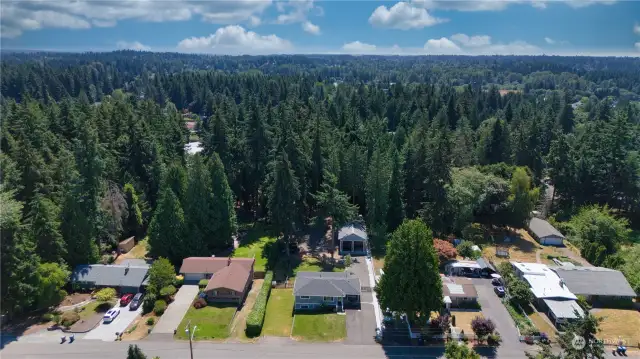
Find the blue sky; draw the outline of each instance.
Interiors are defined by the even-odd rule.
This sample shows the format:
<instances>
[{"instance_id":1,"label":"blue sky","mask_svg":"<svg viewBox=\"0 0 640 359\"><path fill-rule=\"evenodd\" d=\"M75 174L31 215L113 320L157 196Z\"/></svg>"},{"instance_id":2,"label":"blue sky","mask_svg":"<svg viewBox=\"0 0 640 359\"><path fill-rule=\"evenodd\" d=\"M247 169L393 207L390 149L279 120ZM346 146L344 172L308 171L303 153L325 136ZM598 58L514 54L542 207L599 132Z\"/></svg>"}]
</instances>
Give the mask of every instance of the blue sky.
<instances>
[{"instance_id":1,"label":"blue sky","mask_svg":"<svg viewBox=\"0 0 640 359\"><path fill-rule=\"evenodd\" d=\"M71 51L129 49L226 54L311 53L418 54L509 54L612 55L640 56L640 2L607 0L408 0L404 2L358 1L283 1L261 0L211 1L195 0L57 0L5 1L1 3L0 33L3 49L38 49Z\"/></svg>"}]
</instances>

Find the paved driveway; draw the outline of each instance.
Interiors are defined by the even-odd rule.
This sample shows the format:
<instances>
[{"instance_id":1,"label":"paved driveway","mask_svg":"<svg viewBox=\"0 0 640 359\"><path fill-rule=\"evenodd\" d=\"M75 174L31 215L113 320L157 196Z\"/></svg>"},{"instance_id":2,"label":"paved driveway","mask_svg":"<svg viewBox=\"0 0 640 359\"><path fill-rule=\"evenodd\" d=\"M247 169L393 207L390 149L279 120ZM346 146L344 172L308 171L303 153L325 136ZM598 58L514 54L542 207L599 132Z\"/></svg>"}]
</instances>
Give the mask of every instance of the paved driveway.
<instances>
[{"instance_id":1,"label":"paved driveway","mask_svg":"<svg viewBox=\"0 0 640 359\"><path fill-rule=\"evenodd\" d=\"M478 294L478 300L481 304L484 317L489 318L495 323L496 329L500 334L502 338L502 343L498 350L498 356L501 352L518 352L522 353L526 346L520 342L515 324L507 310L502 303L499 297L494 293L493 288L489 279L472 279Z\"/></svg>"},{"instance_id":2,"label":"paved driveway","mask_svg":"<svg viewBox=\"0 0 640 359\"><path fill-rule=\"evenodd\" d=\"M151 334L173 334L175 329L177 328L188 310L195 297L199 291L198 285L183 285L176 294L174 300L167 308L164 314L160 318L160 319L153 329Z\"/></svg>"},{"instance_id":3,"label":"paved driveway","mask_svg":"<svg viewBox=\"0 0 640 359\"><path fill-rule=\"evenodd\" d=\"M346 309L347 321L346 319L347 335L345 343L358 345L365 344L375 344L375 330L377 326L375 317L372 292L367 289L373 286L370 282L367 265L364 257L354 257L355 260L347 270L353 273L359 277L361 284L364 290L361 294L361 309Z\"/></svg>"},{"instance_id":4,"label":"paved driveway","mask_svg":"<svg viewBox=\"0 0 640 359\"><path fill-rule=\"evenodd\" d=\"M120 314L112 322L108 323L103 322L84 336L83 339L90 339L108 341L115 341L115 332L121 333L129 326L134 319L140 315L142 311L142 307L140 307L134 311L129 310L129 306L121 307L116 303L116 307L120 308Z\"/></svg>"}]
</instances>

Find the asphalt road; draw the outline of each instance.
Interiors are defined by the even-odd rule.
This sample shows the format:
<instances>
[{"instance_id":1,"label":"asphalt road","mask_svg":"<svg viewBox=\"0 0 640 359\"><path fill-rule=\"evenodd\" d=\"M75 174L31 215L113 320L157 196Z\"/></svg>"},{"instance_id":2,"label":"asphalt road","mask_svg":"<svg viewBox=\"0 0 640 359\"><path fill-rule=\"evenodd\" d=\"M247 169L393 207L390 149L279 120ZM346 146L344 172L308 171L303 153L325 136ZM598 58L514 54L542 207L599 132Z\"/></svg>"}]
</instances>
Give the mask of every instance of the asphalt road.
<instances>
[{"instance_id":1,"label":"asphalt road","mask_svg":"<svg viewBox=\"0 0 640 359\"><path fill-rule=\"evenodd\" d=\"M240 344L220 344L200 342L194 344L194 359L214 358L219 359L298 359L302 358L307 359L344 358L355 359L382 359L386 358L403 359L434 359L443 357L443 348L389 347L384 347L377 345L350 345L338 343L314 344L292 342L284 346L280 343ZM119 359L126 358L127 346L133 342L116 342L88 341L84 340L69 344L32 344L26 345L18 343L9 344L0 354L1 359L40 359L44 358L57 359ZM189 347L188 342L143 340L137 343L149 358L158 356L162 359L189 359ZM512 359L520 359L524 357L523 351L501 353L499 358Z\"/></svg>"},{"instance_id":2,"label":"asphalt road","mask_svg":"<svg viewBox=\"0 0 640 359\"><path fill-rule=\"evenodd\" d=\"M164 314L160 318L158 322L154 327L152 331L153 334L173 334L175 329L177 329L182 320L199 291L198 285L188 285L184 284L178 291L174 298L174 300L167 308Z\"/></svg>"}]
</instances>

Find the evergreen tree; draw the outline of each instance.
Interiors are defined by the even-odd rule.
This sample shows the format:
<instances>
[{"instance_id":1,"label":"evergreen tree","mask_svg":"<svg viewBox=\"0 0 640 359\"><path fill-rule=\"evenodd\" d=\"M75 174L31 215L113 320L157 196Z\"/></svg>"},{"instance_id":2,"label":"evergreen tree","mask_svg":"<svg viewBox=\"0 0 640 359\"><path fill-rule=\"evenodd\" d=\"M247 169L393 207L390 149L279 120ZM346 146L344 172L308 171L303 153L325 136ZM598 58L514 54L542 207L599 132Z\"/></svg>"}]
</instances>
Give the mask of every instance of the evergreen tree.
<instances>
[{"instance_id":1,"label":"evergreen tree","mask_svg":"<svg viewBox=\"0 0 640 359\"><path fill-rule=\"evenodd\" d=\"M181 245L184 257L196 256L204 253L208 253L209 244L215 236L220 235L214 231L216 220L213 216L213 212L211 186L211 181L209 174L201 156L198 154L190 157L188 167L188 181L185 196L183 201L185 232Z\"/></svg>"},{"instance_id":2,"label":"evergreen tree","mask_svg":"<svg viewBox=\"0 0 640 359\"><path fill-rule=\"evenodd\" d=\"M129 345L128 351L127 354L127 359L147 359L147 357L137 345Z\"/></svg>"},{"instance_id":3,"label":"evergreen tree","mask_svg":"<svg viewBox=\"0 0 640 359\"><path fill-rule=\"evenodd\" d=\"M139 238L143 235L143 221L140 201L133 185L127 182L124 187L124 193L128 210L128 215L125 221L124 228L124 232L127 237L132 236Z\"/></svg>"},{"instance_id":4,"label":"evergreen tree","mask_svg":"<svg viewBox=\"0 0 640 359\"><path fill-rule=\"evenodd\" d=\"M511 193L509 197L510 207L510 212L509 225L516 228L521 228L527 225L532 211L540 197L539 188L531 188L531 179L525 168L517 167L512 176L510 188Z\"/></svg>"},{"instance_id":5,"label":"evergreen tree","mask_svg":"<svg viewBox=\"0 0 640 359\"><path fill-rule=\"evenodd\" d=\"M210 173L212 198L211 206L211 210L213 226L213 242L208 243L210 250L222 250L228 248L233 245L233 236L237 230L237 224L235 210L235 201L225 173L225 168L218 154L215 151L211 156L209 163L209 169Z\"/></svg>"},{"instance_id":6,"label":"evergreen tree","mask_svg":"<svg viewBox=\"0 0 640 359\"><path fill-rule=\"evenodd\" d=\"M185 225L184 214L180 202L175 193L168 187L164 187L161 193L158 205L154 212L148 231L151 256L162 257L168 258L172 263L178 263L184 258L182 246L184 241L185 231Z\"/></svg>"},{"instance_id":7,"label":"evergreen tree","mask_svg":"<svg viewBox=\"0 0 640 359\"><path fill-rule=\"evenodd\" d=\"M426 324L429 319L429 313L442 309L442 284L438 268L438 258L433 245L432 231L421 220L409 220L401 224L392 235L388 247L382 276L377 285L376 290L382 307L397 312L406 313L411 322L417 324Z\"/></svg>"},{"instance_id":8,"label":"evergreen tree","mask_svg":"<svg viewBox=\"0 0 640 359\"><path fill-rule=\"evenodd\" d=\"M324 176L325 180L321 186L321 190L316 193L313 197L317 204L319 216L317 220L321 220L327 217L331 217L334 221L336 228L347 223L355 218L357 211L357 206L351 204L347 195L340 191L337 187L337 178L331 173L327 172Z\"/></svg>"},{"instance_id":9,"label":"evergreen tree","mask_svg":"<svg viewBox=\"0 0 640 359\"><path fill-rule=\"evenodd\" d=\"M425 197L421 214L422 218L426 221L437 234L445 233L450 225L447 200L446 187L451 181L450 167L451 167L450 153L451 145L448 129L444 129L436 130L434 138L429 141L426 164L425 163L426 178L424 179Z\"/></svg>"},{"instance_id":10,"label":"evergreen tree","mask_svg":"<svg viewBox=\"0 0 640 359\"><path fill-rule=\"evenodd\" d=\"M399 152L393 147L390 155L391 161L391 175L389 187L389 207L387 213L387 226L388 224L387 232L393 232L402 223L405 217L404 199L404 195L403 191L404 187L404 178L402 158Z\"/></svg>"},{"instance_id":11,"label":"evergreen tree","mask_svg":"<svg viewBox=\"0 0 640 359\"><path fill-rule=\"evenodd\" d=\"M269 217L274 228L280 233L288 251L290 236L294 233L295 227L295 220L298 216L297 209L297 202L300 198L300 194L298 182L290 162L286 153L283 149L279 149L271 165L267 188L267 206L269 210Z\"/></svg>"},{"instance_id":12,"label":"evergreen tree","mask_svg":"<svg viewBox=\"0 0 640 359\"><path fill-rule=\"evenodd\" d=\"M389 159L384 150L377 147L372 156L369 167L366 184L367 213L366 220L368 228L368 232L372 234L374 245L383 245L386 236L387 224L387 216L389 208L389 188L391 176L389 165Z\"/></svg>"},{"instance_id":13,"label":"evergreen tree","mask_svg":"<svg viewBox=\"0 0 640 359\"><path fill-rule=\"evenodd\" d=\"M65 243L61 233L61 225L60 218L61 212L59 207L49 199L38 193L33 200L30 209L27 220L29 234L36 245L36 252L42 261L49 262L63 263L67 253Z\"/></svg>"}]
</instances>

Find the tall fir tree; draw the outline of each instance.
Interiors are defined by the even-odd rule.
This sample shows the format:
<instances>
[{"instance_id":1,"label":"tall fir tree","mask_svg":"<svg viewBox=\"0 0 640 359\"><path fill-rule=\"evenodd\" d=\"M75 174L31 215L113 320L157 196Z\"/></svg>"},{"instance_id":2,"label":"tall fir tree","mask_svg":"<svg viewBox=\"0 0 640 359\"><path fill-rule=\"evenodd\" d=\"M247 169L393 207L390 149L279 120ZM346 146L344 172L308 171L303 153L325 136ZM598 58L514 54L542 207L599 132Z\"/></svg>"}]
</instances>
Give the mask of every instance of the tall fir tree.
<instances>
[{"instance_id":1,"label":"tall fir tree","mask_svg":"<svg viewBox=\"0 0 640 359\"><path fill-rule=\"evenodd\" d=\"M211 181L211 191L212 195L211 210L214 237L208 243L210 250L214 251L226 249L233 245L233 236L237 230L237 223L235 211L235 201L225 173L225 168L218 154L214 151L209 160L209 174Z\"/></svg>"},{"instance_id":2,"label":"tall fir tree","mask_svg":"<svg viewBox=\"0 0 640 359\"><path fill-rule=\"evenodd\" d=\"M215 219L213 218L212 205L211 180L205 164L201 155L197 154L189 157L188 164L187 187L183 203L185 230L181 246L185 257L201 255L203 253L208 253L208 245L214 236L219 235L214 231L215 225Z\"/></svg>"},{"instance_id":3,"label":"tall fir tree","mask_svg":"<svg viewBox=\"0 0 640 359\"><path fill-rule=\"evenodd\" d=\"M367 174L366 187L366 192L367 214L366 219L368 230L372 235L374 244L380 246L384 246L384 240L386 236L387 226L387 216L389 208L389 188L391 177L391 173L389 159L385 150L378 147L373 153Z\"/></svg>"},{"instance_id":4,"label":"tall fir tree","mask_svg":"<svg viewBox=\"0 0 640 359\"><path fill-rule=\"evenodd\" d=\"M177 264L184 258L184 251L181 247L184 241L185 231L184 213L182 209L181 204L174 192L167 186L161 190L158 206L155 210L148 230L150 250L151 255L158 257L164 257L169 259L172 263Z\"/></svg>"},{"instance_id":5,"label":"tall fir tree","mask_svg":"<svg viewBox=\"0 0 640 359\"><path fill-rule=\"evenodd\" d=\"M391 175L389 187L389 205L387 213L387 231L392 232L403 222L405 215L404 195L403 191L404 187L404 178L402 158L401 155L393 145L390 156L391 164Z\"/></svg>"}]
</instances>

